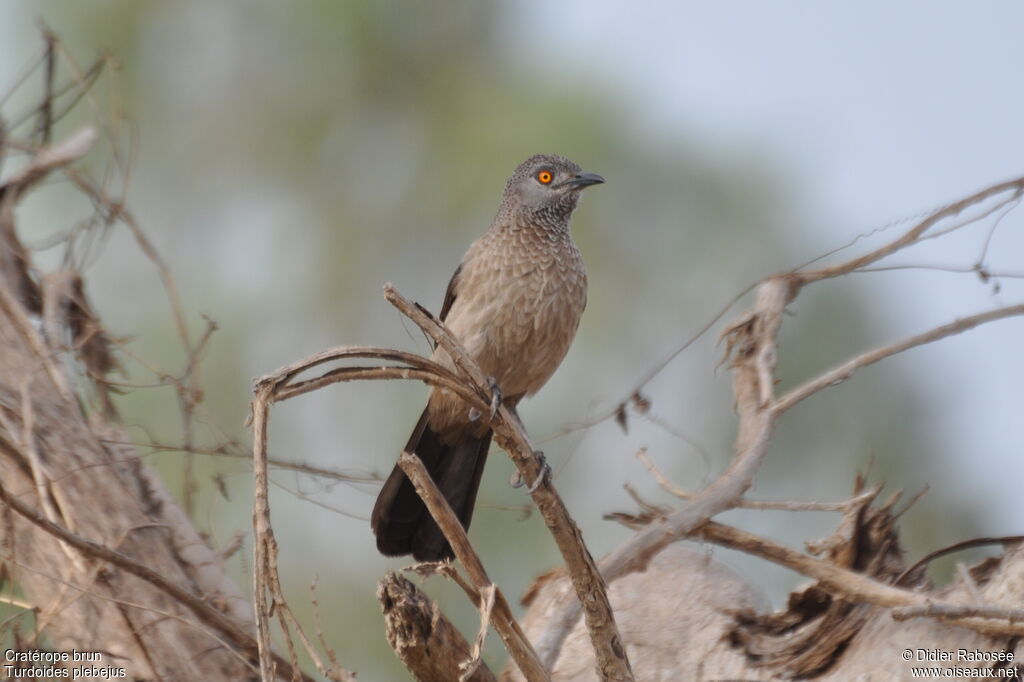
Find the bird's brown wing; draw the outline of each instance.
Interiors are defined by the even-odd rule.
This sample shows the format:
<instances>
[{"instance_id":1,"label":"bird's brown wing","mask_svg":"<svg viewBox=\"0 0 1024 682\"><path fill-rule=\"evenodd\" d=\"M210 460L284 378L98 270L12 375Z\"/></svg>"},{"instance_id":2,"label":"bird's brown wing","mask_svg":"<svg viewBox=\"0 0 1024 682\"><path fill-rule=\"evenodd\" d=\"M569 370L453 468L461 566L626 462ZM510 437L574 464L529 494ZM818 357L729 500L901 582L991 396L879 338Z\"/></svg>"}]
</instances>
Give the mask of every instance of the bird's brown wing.
<instances>
[{"instance_id":1,"label":"bird's brown wing","mask_svg":"<svg viewBox=\"0 0 1024 682\"><path fill-rule=\"evenodd\" d=\"M464 266L460 264L453 274L448 285L441 310L439 316L440 321L444 321L452 305L457 297L457 292L459 277Z\"/></svg>"}]
</instances>

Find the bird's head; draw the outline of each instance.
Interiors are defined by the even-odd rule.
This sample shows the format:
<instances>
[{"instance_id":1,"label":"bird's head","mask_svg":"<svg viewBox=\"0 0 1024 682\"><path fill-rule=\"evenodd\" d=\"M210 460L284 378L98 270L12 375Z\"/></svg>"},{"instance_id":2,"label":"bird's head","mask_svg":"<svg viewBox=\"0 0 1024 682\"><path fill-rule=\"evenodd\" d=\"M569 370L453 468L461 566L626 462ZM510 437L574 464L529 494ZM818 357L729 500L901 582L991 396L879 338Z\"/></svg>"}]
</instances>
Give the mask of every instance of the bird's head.
<instances>
[{"instance_id":1,"label":"bird's head","mask_svg":"<svg viewBox=\"0 0 1024 682\"><path fill-rule=\"evenodd\" d=\"M602 177L593 173L583 172L579 165L559 155L539 154L531 157L519 165L506 184L501 211L525 217L531 217L544 223L566 223L576 207L582 190L587 187L605 182Z\"/></svg>"}]
</instances>

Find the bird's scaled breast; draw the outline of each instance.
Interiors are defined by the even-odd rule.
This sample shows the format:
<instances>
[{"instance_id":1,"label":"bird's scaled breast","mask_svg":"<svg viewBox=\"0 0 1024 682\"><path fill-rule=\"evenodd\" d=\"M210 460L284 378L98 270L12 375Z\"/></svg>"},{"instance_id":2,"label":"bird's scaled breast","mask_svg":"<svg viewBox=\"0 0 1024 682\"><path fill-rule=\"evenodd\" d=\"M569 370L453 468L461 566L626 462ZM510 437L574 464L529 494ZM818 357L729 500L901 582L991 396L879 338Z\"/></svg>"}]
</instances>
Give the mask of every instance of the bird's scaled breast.
<instances>
[{"instance_id":1,"label":"bird's scaled breast","mask_svg":"<svg viewBox=\"0 0 1024 682\"><path fill-rule=\"evenodd\" d=\"M497 236L514 242L483 249L465 265L457 299L446 320L449 327L486 374L496 379L504 394L511 397L534 393L548 380L564 357L575 335L586 301L586 276L581 256L568 234L532 235L514 232Z\"/></svg>"}]
</instances>

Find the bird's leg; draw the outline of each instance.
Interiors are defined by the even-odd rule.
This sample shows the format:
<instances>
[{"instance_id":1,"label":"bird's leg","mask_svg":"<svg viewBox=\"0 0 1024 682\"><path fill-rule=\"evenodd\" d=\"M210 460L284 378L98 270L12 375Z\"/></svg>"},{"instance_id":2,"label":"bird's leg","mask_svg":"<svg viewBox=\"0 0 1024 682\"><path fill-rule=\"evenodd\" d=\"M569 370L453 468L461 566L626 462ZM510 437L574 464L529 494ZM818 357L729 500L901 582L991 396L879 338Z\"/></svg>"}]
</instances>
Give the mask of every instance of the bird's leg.
<instances>
[{"instance_id":1,"label":"bird's leg","mask_svg":"<svg viewBox=\"0 0 1024 682\"><path fill-rule=\"evenodd\" d=\"M532 442L530 445L533 455L537 458L540 468L540 472L535 481L527 487L527 492L531 494L537 489L546 478L549 480L552 472L550 467L547 463L544 454L541 450L532 449ZM512 487L517 488L522 487L525 483L520 473L517 470L511 477L509 482ZM513 419L518 423L524 434L527 433L523 425L515 405L507 406Z\"/></svg>"},{"instance_id":2,"label":"bird's leg","mask_svg":"<svg viewBox=\"0 0 1024 682\"><path fill-rule=\"evenodd\" d=\"M495 378L488 376L487 378L487 382L492 395L490 406L490 421L493 421L503 400L503 394Z\"/></svg>"},{"instance_id":3,"label":"bird's leg","mask_svg":"<svg viewBox=\"0 0 1024 682\"><path fill-rule=\"evenodd\" d=\"M523 434L527 434L526 429L518 413L516 405L519 399L513 399L510 404L506 406L511 416L519 427Z\"/></svg>"}]
</instances>

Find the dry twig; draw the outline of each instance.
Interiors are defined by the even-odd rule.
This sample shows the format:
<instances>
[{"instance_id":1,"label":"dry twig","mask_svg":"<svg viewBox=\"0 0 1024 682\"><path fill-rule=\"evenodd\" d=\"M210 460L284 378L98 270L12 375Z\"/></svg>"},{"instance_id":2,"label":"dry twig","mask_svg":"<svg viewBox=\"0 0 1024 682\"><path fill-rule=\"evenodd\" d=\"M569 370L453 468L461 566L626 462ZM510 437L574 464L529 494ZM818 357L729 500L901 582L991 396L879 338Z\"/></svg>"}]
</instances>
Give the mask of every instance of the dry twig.
<instances>
[{"instance_id":1,"label":"dry twig","mask_svg":"<svg viewBox=\"0 0 1024 682\"><path fill-rule=\"evenodd\" d=\"M771 407L774 412L781 413L813 394L825 388L836 385L848 379L858 370L909 349L939 340L971 329L985 323L1010 317L1024 315L1024 304L1018 304L1003 307L957 320L922 333L862 354L820 375L793 389L774 402Z\"/></svg>"},{"instance_id":2,"label":"dry twig","mask_svg":"<svg viewBox=\"0 0 1024 682\"><path fill-rule=\"evenodd\" d=\"M254 521L257 537L257 619L262 629L266 630L273 605L264 593L277 577L273 559L276 555L266 498L266 424L271 403L300 395L332 383L355 380L409 379L422 381L451 391L483 413L490 405L490 384L446 329L429 314L400 295L391 285L386 285L385 297L452 356L458 375L423 357L390 349L371 347L344 347L326 351L287 366L258 380L252 414L255 446L257 495L254 510ZM605 680L631 680L632 676L601 578L576 526L550 481L546 479L531 493L565 559L578 594L585 605L588 625L595 648L599 674ZM538 480L541 468L529 438L518 419L507 407L501 406L492 425L496 440L509 454L525 480ZM345 367L329 370L309 380L296 379L302 373L325 362L369 358L401 363L397 366ZM269 647L269 629L264 635L261 629L262 642ZM534 674L544 673L543 663L535 667Z\"/></svg>"},{"instance_id":3,"label":"dry twig","mask_svg":"<svg viewBox=\"0 0 1024 682\"><path fill-rule=\"evenodd\" d=\"M305 634L301 625L288 606L280 583L277 564L278 546L270 520L267 454L267 423L272 387L264 384L258 387L256 397L253 403L254 456L253 460L256 485L254 500L253 520L255 537L254 556L254 586L258 649L261 677L266 682L276 679L276 666L280 664L273 652L270 636L270 619L276 614L284 634L293 670L298 671L298 664L289 626L294 628L318 670L329 679L339 682L352 682L356 678L352 673L336 666L327 666Z\"/></svg>"},{"instance_id":4,"label":"dry twig","mask_svg":"<svg viewBox=\"0 0 1024 682\"><path fill-rule=\"evenodd\" d=\"M907 609L908 617L933 615L927 612L934 607L936 615L941 612L944 619L988 635L1009 636L1024 636L1024 611L1017 609L972 609L963 605L945 603L931 598L925 594L885 584L859 573L780 545L748 532L716 522L708 522L696 533L701 539L763 558L819 581L823 587L837 595L853 601L888 608Z\"/></svg>"},{"instance_id":5,"label":"dry twig","mask_svg":"<svg viewBox=\"0 0 1024 682\"><path fill-rule=\"evenodd\" d=\"M387 639L395 653L420 682L451 682L460 677L458 662L474 658L465 639L432 601L409 580L390 571L379 583L377 593L384 614ZM494 682L496 678L490 669L482 661L463 682Z\"/></svg>"},{"instance_id":6,"label":"dry twig","mask_svg":"<svg viewBox=\"0 0 1024 682\"><path fill-rule=\"evenodd\" d=\"M529 682L548 680L547 673L513 615L510 606L504 596L490 580L483 565L471 544L461 523L417 456L404 452L399 457L399 464L414 486L464 567L479 596L477 604L485 623L489 619L505 644L506 648ZM483 639L478 639L473 651L473 659L478 659ZM471 658L464 671L472 672L475 662ZM486 629L482 630L481 637L486 634Z\"/></svg>"}]
</instances>

